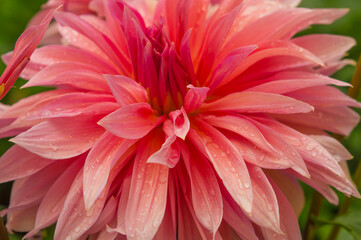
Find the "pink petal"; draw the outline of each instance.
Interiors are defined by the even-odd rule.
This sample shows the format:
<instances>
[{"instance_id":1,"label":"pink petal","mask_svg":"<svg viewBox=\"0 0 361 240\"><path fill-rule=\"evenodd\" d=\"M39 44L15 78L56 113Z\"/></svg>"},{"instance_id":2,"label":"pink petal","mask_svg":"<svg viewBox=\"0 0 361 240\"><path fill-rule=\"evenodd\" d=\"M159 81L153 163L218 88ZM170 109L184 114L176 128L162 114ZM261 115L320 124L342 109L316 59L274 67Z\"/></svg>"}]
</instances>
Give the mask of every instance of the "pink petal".
<instances>
[{"instance_id":1,"label":"pink petal","mask_svg":"<svg viewBox=\"0 0 361 240\"><path fill-rule=\"evenodd\" d=\"M36 212L38 208L39 204L35 204L30 206L17 209L7 215L7 222L6 227L9 233L13 233L13 231L22 232L27 232L33 229L35 221Z\"/></svg>"},{"instance_id":2,"label":"pink petal","mask_svg":"<svg viewBox=\"0 0 361 240\"><path fill-rule=\"evenodd\" d=\"M148 96L147 92L144 88L143 86L142 86L134 80L124 76L104 75L104 76L108 83L114 96L119 104L122 106L133 104L140 102L147 102L148 100Z\"/></svg>"},{"instance_id":3,"label":"pink petal","mask_svg":"<svg viewBox=\"0 0 361 240\"><path fill-rule=\"evenodd\" d=\"M222 179L225 186L235 200L242 208L246 213L251 213L252 209L253 196L252 192L251 183L247 167L241 155L231 142L221 133L203 121L197 120L197 130L190 129L189 138L195 146L199 147L199 149L204 149L206 155L212 163L219 177Z\"/></svg>"},{"instance_id":4,"label":"pink petal","mask_svg":"<svg viewBox=\"0 0 361 240\"><path fill-rule=\"evenodd\" d=\"M186 95L184 99L184 108L187 112L191 112L197 110L204 102L206 100L209 89L210 88L204 87L195 87L192 85L188 85L189 90L188 90Z\"/></svg>"},{"instance_id":5,"label":"pink petal","mask_svg":"<svg viewBox=\"0 0 361 240\"><path fill-rule=\"evenodd\" d=\"M308 103L316 108L320 106L325 107L347 106L361 108L361 104L354 99L346 95L335 87L327 86L319 86L317 87L311 87L292 92L286 95L291 97L302 101Z\"/></svg>"},{"instance_id":6,"label":"pink petal","mask_svg":"<svg viewBox=\"0 0 361 240\"><path fill-rule=\"evenodd\" d=\"M51 186L61 174L69 163L69 161L58 161L51 164L34 174L24 178L16 180L12 189L11 199L10 204L8 209L2 211L1 215L7 212L11 212L16 209L36 204L40 202Z\"/></svg>"},{"instance_id":7,"label":"pink petal","mask_svg":"<svg viewBox=\"0 0 361 240\"><path fill-rule=\"evenodd\" d=\"M345 14L347 10L341 9L316 9L294 8L287 9L282 9L262 18L260 18L247 26L232 37L228 46L234 48L251 44L256 44L260 42L282 39L288 40L295 34L313 24L329 24L331 23Z\"/></svg>"},{"instance_id":8,"label":"pink petal","mask_svg":"<svg viewBox=\"0 0 361 240\"><path fill-rule=\"evenodd\" d=\"M356 43L354 39L349 37L335 35L323 34L311 34L313 35L304 36L292 39L292 42L308 50L313 53L319 57L325 62L331 62L339 59L343 57L347 51L351 49Z\"/></svg>"},{"instance_id":9,"label":"pink petal","mask_svg":"<svg viewBox=\"0 0 361 240\"><path fill-rule=\"evenodd\" d=\"M190 228L191 232L187 229L188 230L181 230L179 222L178 224L179 234L178 238L180 238L180 231L183 231L183 234L188 234L192 233L197 238L198 232L202 239L211 239L220 240L218 231L214 234L204 227L199 221L197 217L192 203L189 194L191 190L191 184L188 177L183 173L187 171L183 165L178 165L177 172L178 181L176 182L178 201L178 206L185 205L185 207L180 211L186 211L185 215L188 215L184 220L189 222L184 225L184 228ZM180 217L182 213L178 210L178 216Z\"/></svg>"},{"instance_id":10,"label":"pink petal","mask_svg":"<svg viewBox=\"0 0 361 240\"><path fill-rule=\"evenodd\" d=\"M348 136L360 120L360 116L355 112L347 107L341 106L334 107L320 107L316 108L314 112L310 112L305 114L300 114L280 115L274 116L283 122L301 124L299 125L315 128L321 129L343 135Z\"/></svg>"},{"instance_id":11,"label":"pink petal","mask_svg":"<svg viewBox=\"0 0 361 240\"><path fill-rule=\"evenodd\" d=\"M155 112L148 103L137 103L125 106L120 108L116 111L108 115L97 123L115 135L123 138L132 139L138 139L143 137L164 120L163 117L158 117Z\"/></svg>"},{"instance_id":12,"label":"pink petal","mask_svg":"<svg viewBox=\"0 0 361 240\"><path fill-rule=\"evenodd\" d=\"M100 232L106 227L106 225L110 223L112 219L116 216L117 208L117 199L113 196L111 196L109 200L107 202L104 208L99 217L92 227L87 231L87 234L90 234Z\"/></svg>"},{"instance_id":13,"label":"pink petal","mask_svg":"<svg viewBox=\"0 0 361 240\"><path fill-rule=\"evenodd\" d=\"M324 148L316 141L306 135L302 134L287 126L274 121L262 119L262 123L278 132L281 136L299 152L308 162L312 162L322 168L326 168L338 175L344 176L343 172L334 157Z\"/></svg>"},{"instance_id":14,"label":"pink petal","mask_svg":"<svg viewBox=\"0 0 361 240\"><path fill-rule=\"evenodd\" d=\"M147 164L146 161L153 152L160 147L160 143L156 136L152 135L144 139L140 142L134 162L132 177L129 196L129 201L126 210L127 221L125 222L126 232L129 239L152 239L161 223L163 218L166 206L167 196L168 168L158 164Z\"/></svg>"},{"instance_id":15,"label":"pink petal","mask_svg":"<svg viewBox=\"0 0 361 240\"><path fill-rule=\"evenodd\" d=\"M117 70L111 64L100 57L90 52L83 49L75 48L70 46L52 45L47 45L40 48L36 49L31 57L31 62L46 65L50 65L58 63L66 62L79 63L85 64L96 67L100 71L106 73L112 74L116 74Z\"/></svg>"},{"instance_id":16,"label":"pink petal","mask_svg":"<svg viewBox=\"0 0 361 240\"><path fill-rule=\"evenodd\" d=\"M96 200L104 189L108 180L109 174L112 167L115 163L135 142L134 140L123 139L115 136L108 132L105 132L98 140L94 145L90 151L86 159L84 167L83 192L84 193L85 207L87 210L91 208Z\"/></svg>"},{"instance_id":17,"label":"pink petal","mask_svg":"<svg viewBox=\"0 0 361 240\"><path fill-rule=\"evenodd\" d=\"M178 232L177 239L182 240L194 239L195 240L200 240L204 239L201 235L198 229L198 227L195 221L196 220L192 215L183 196L179 196L178 203L179 206L177 210L178 214Z\"/></svg>"},{"instance_id":18,"label":"pink petal","mask_svg":"<svg viewBox=\"0 0 361 240\"><path fill-rule=\"evenodd\" d=\"M219 188L218 184L217 179L211 167L208 162L208 160L203 157L198 155L196 151L191 151L191 158L186 146L182 147L182 156L188 172L191 181L192 201L195 214L202 225L211 232L214 236L220 225L222 218L223 214L223 210L222 195Z\"/></svg>"},{"instance_id":19,"label":"pink petal","mask_svg":"<svg viewBox=\"0 0 361 240\"><path fill-rule=\"evenodd\" d=\"M174 127L174 134L180 138L184 140L186 140L185 139L190 128L190 122L186 112L185 111L183 107L182 106L181 110L176 110L169 113L169 116L172 121L173 121Z\"/></svg>"},{"instance_id":20,"label":"pink petal","mask_svg":"<svg viewBox=\"0 0 361 240\"><path fill-rule=\"evenodd\" d=\"M129 62L119 50L116 46L107 36L96 29L88 23L77 16L70 13L65 13L64 12L55 14L55 19L60 25L69 27L79 33L91 40L94 43L105 53L106 53L109 58L120 68L121 73L129 75Z\"/></svg>"},{"instance_id":21,"label":"pink petal","mask_svg":"<svg viewBox=\"0 0 361 240\"><path fill-rule=\"evenodd\" d=\"M280 228L280 224L279 207L275 193L271 185L266 176L263 172L261 168L251 165L247 165L250 175L252 183L252 187L254 198L252 215L248 216L252 221L262 227L266 228L271 229L276 232L281 232Z\"/></svg>"},{"instance_id":22,"label":"pink petal","mask_svg":"<svg viewBox=\"0 0 361 240\"><path fill-rule=\"evenodd\" d=\"M0 181L1 183L21 178L26 177L35 173L47 166L53 162L52 160L43 158L28 151L16 145L9 149L6 153L1 156L0 161L1 168L0 169Z\"/></svg>"},{"instance_id":23,"label":"pink petal","mask_svg":"<svg viewBox=\"0 0 361 240\"><path fill-rule=\"evenodd\" d=\"M76 88L94 91L110 92L108 86L101 73L97 72L96 68L92 66L79 63L58 63L49 66L39 72L26 83L22 88L30 87L35 86L56 86L61 85L72 86Z\"/></svg>"},{"instance_id":24,"label":"pink petal","mask_svg":"<svg viewBox=\"0 0 361 240\"><path fill-rule=\"evenodd\" d=\"M306 113L312 111L313 107L305 103L292 98L281 95L269 93L253 92L235 92L237 93L230 94L220 99L210 103L206 103L201 106L200 111L205 112L230 111L246 113L253 113L257 112L270 113L282 114L301 113Z\"/></svg>"},{"instance_id":25,"label":"pink petal","mask_svg":"<svg viewBox=\"0 0 361 240\"><path fill-rule=\"evenodd\" d=\"M307 136L317 141L339 162L352 159L353 157L343 145L338 141L334 138L326 135L311 135Z\"/></svg>"},{"instance_id":26,"label":"pink petal","mask_svg":"<svg viewBox=\"0 0 361 240\"><path fill-rule=\"evenodd\" d=\"M313 178L312 179L312 175L310 178L307 178L293 171L286 171L287 173L296 178L300 180L310 186L324 196L331 204L338 205L338 197L337 195L332 188L328 186L328 184Z\"/></svg>"},{"instance_id":27,"label":"pink petal","mask_svg":"<svg viewBox=\"0 0 361 240\"><path fill-rule=\"evenodd\" d=\"M177 137L175 135L171 135L173 136L168 137L162 145L162 147L157 151L151 155L147 161L147 163L156 163L161 164L168 167L169 168L171 168L175 167L178 162L180 158L180 152L178 144L176 141Z\"/></svg>"},{"instance_id":28,"label":"pink petal","mask_svg":"<svg viewBox=\"0 0 361 240\"><path fill-rule=\"evenodd\" d=\"M266 42L259 44L259 48L246 58L237 67L227 78L223 80L221 86L222 86L230 82L238 76L255 65L260 64L264 67L268 66L269 62L269 59L276 59L282 57L289 59L297 59L297 61L291 62L289 63L285 61L281 64L275 66L271 64L274 69L271 71L275 72L278 70L284 70L285 67L289 68L291 64L291 66L295 67L299 65L309 64L311 63L317 66L322 66L325 64L317 56L310 52L288 41L276 41ZM262 72L267 72L267 69L262 68ZM261 60L266 60L266 64L261 64L265 62Z\"/></svg>"},{"instance_id":29,"label":"pink petal","mask_svg":"<svg viewBox=\"0 0 361 240\"><path fill-rule=\"evenodd\" d=\"M234 8L217 19L208 27L213 30L208 32L203 42L202 51L202 57L200 60L197 70L196 69L198 79L206 79L207 76L211 74L214 65L218 54L222 49L222 47L230 32L233 23L236 17L240 10L241 6L235 6ZM246 49L244 53L239 55L241 59L248 55L252 50ZM234 65L234 63L230 65ZM232 61L233 60L227 60Z\"/></svg>"},{"instance_id":30,"label":"pink petal","mask_svg":"<svg viewBox=\"0 0 361 240\"><path fill-rule=\"evenodd\" d=\"M219 86L222 82L224 80L241 64L243 60L251 54L254 50L258 48L256 45L252 45L248 46L242 47L236 49L231 52L220 61L213 71L213 72L207 85L208 85L211 91L212 91Z\"/></svg>"},{"instance_id":31,"label":"pink petal","mask_svg":"<svg viewBox=\"0 0 361 240\"><path fill-rule=\"evenodd\" d=\"M159 228L155 236L154 235L154 239L161 240L177 240L176 230L174 228L172 222L172 213L168 201L164 217L162 223Z\"/></svg>"},{"instance_id":32,"label":"pink petal","mask_svg":"<svg viewBox=\"0 0 361 240\"><path fill-rule=\"evenodd\" d=\"M73 157L83 153L93 146L96 141L104 131L104 129L97 125L93 118L78 117L69 119L65 118L55 119L43 122L20 134L11 140L11 141L32 152L46 158L53 159L64 159Z\"/></svg>"},{"instance_id":33,"label":"pink petal","mask_svg":"<svg viewBox=\"0 0 361 240\"><path fill-rule=\"evenodd\" d=\"M324 168L320 169L321 168L312 162L308 162L308 168L312 177L314 179L325 183L336 188L338 190L348 196L354 196L360 199L360 195L357 189L352 182L350 182L344 174L340 176L340 175L335 174L334 172Z\"/></svg>"},{"instance_id":34,"label":"pink petal","mask_svg":"<svg viewBox=\"0 0 361 240\"><path fill-rule=\"evenodd\" d=\"M82 188L83 184L83 169L81 169L78 174L75 178L67 196L63 207L59 217L57 223L54 236L54 239L77 239L83 235L97 220L105 204L106 198L108 191L109 186L103 191L97 200L92 207L87 212L85 209Z\"/></svg>"},{"instance_id":35,"label":"pink petal","mask_svg":"<svg viewBox=\"0 0 361 240\"><path fill-rule=\"evenodd\" d=\"M31 55L41 40L51 20L52 20L55 9L48 12L48 14L44 17L39 25L29 27L19 38L16 43L13 55L7 67L4 72L1 76L0 81L0 86L4 86L4 90L1 92L0 99L8 92L22 71L25 67ZM1 85L5 83L5 86Z\"/></svg>"},{"instance_id":36,"label":"pink petal","mask_svg":"<svg viewBox=\"0 0 361 240\"><path fill-rule=\"evenodd\" d=\"M281 72L265 80L266 82L250 88L246 91L266 92L268 93L283 94L306 88L331 84L338 86L350 86L348 83L333 79L320 74L311 73L298 71L288 71L290 72L284 71L286 72Z\"/></svg>"},{"instance_id":37,"label":"pink petal","mask_svg":"<svg viewBox=\"0 0 361 240\"><path fill-rule=\"evenodd\" d=\"M296 149L296 147L292 146L288 139L286 141L283 135L278 133L279 132L274 131L269 127L266 125L260 124L255 121L251 121L262 131L263 135L272 145L278 152L281 156L279 157L283 158L291 164L292 168L293 169L298 172L302 175L308 177L309 175L306 165L304 161L299 153Z\"/></svg>"},{"instance_id":38,"label":"pink petal","mask_svg":"<svg viewBox=\"0 0 361 240\"><path fill-rule=\"evenodd\" d=\"M227 222L242 239L257 240L258 240L258 238L255 233L252 223L249 219L242 211L239 207L232 199L232 198L223 192L223 217L225 222Z\"/></svg>"},{"instance_id":39,"label":"pink petal","mask_svg":"<svg viewBox=\"0 0 361 240\"><path fill-rule=\"evenodd\" d=\"M83 157L79 157L82 158L73 162L62 174L54 183L49 189L43 198L40 205L36 215L35 227L32 231L28 233L25 237L31 237L35 234L40 230L56 222L64 203L69 190L71 186L83 163Z\"/></svg>"},{"instance_id":40,"label":"pink petal","mask_svg":"<svg viewBox=\"0 0 361 240\"><path fill-rule=\"evenodd\" d=\"M0 112L0 119L13 119L17 118L25 112L27 112L35 105L39 102L43 101L43 100L51 98L62 94L67 93L67 91L61 90L51 90L53 91L48 91L30 96L26 98L20 100L16 103L11 106L11 107L7 108Z\"/></svg>"},{"instance_id":41,"label":"pink petal","mask_svg":"<svg viewBox=\"0 0 361 240\"><path fill-rule=\"evenodd\" d=\"M202 119L211 125L215 127L222 128L236 133L245 138L254 144L258 147L266 151L270 152L274 152L276 151L272 146L264 137L259 129L253 124L240 116L236 115L217 116L211 115L203 115Z\"/></svg>"},{"instance_id":42,"label":"pink petal","mask_svg":"<svg viewBox=\"0 0 361 240\"><path fill-rule=\"evenodd\" d=\"M290 203L297 217L298 216L299 217L304 207L305 203L305 198L303 190L297 179L281 171L274 171L266 170L267 177L271 177L271 178L285 195Z\"/></svg>"},{"instance_id":43,"label":"pink petal","mask_svg":"<svg viewBox=\"0 0 361 240\"><path fill-rule=\"evenodd\" d=\"M302 240L300 229L298 224L298 220L294 212L293 211L292 207L285 196L277 186L276 184L271 181L270 181L275 192L277 197L278 204L283 207L279 208L280 212L280 217L281 229L283 233L276 233L273 231L263 228L262 229L263 234L266 240L267 239L283 239L298 240Z\"/></svg>"},{"instance_id":44,"label":"pink petal","mask_svg":"<svg viewBox=\"0 0 361 240\"><path fill-rule=\"evenodd\" d=\"M62 95L52 101L41 108L29 117L30 120L37 119L45 119L63 117L73 117L81 115L103 115L108 114L119 108L118 104L114 102L113 96L106 94L102 94L82 93L76 92Z\"/></svg>"}]
</instances>

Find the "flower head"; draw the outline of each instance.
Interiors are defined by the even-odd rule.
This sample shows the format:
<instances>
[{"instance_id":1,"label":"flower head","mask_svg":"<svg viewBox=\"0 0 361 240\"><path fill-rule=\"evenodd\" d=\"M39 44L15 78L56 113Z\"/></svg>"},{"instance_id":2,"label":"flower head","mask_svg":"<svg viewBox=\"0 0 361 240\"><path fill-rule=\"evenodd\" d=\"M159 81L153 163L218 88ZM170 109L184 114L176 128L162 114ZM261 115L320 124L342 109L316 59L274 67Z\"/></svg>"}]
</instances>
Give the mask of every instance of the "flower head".
<instances>
[{"instance_id":1,"label":"flower head","mask_svg":"<svg viewBox=\"0 0 361 240\"><path fill-rule=\"evenodd\" d=\"M44 45L34 51L21 76L29 80L24 87L53 85L56 89L29 97L0 112L0 137L16 136L10 140L16 144L0 158L0 182L15 180L10 206L2 214L8 214L8 230L29 231L27 237L56 222L55 239L76 239L91 236L100 239L112 239L124 235L131 239L209 239L222 237L228 239L238 236L244 239L278 239L286 236L301 240L297 217L303 205L303 192L297 180L303 181L321 193L332 203L337 204L338 199L331 186L348 195L359 196L358 192L341 167L342 162L351 158L350 154L326 132L348 135L358 122L360 117L348 107L360 107L359 103L353 100L331 85L345 86L349 84L328 77L334 72L349 62L341 57L355 44L352 38L332 35L293 36L311 24L328 24L345 14L345 10L295 8L299 1L262 0L250 1L220 1L186 0L138 1L104 0L100 1L75 1L101 7L102 15L56 11L54 16L62 44ZM15 52L4 56L5 61L11 57L10 66L22 66L15 47Z\"/></svg>"}]
</instances>

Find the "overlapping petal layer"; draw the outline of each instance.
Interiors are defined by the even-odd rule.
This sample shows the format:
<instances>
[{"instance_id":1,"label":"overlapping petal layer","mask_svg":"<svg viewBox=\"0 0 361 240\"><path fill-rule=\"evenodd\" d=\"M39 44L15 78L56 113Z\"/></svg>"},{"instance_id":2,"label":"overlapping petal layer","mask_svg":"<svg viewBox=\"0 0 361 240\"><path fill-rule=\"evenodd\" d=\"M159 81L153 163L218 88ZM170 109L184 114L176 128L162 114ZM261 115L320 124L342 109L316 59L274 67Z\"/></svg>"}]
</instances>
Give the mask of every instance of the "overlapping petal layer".
<instances>
[{"instance_id":1,"label":"overlapping petal layer","mask_svg":"<svg viewBox=\"0 0 361 240\"><path fill-rule=\"evenodd\" d=\"M66 1L50 0L33 20L30 27L19 39L14 51L3 57L9 68L2 74L0 89L2 97L19 75L29 80L24 87L51 86L57 89L23 99L12 106L0 106L0 137L11 137L15 145L0 158L0 182L15 180L10 207L1 214L8 214L8 230L29 232L26 237L32 237L37 231L57 222L54 240L87 239L230 239L301 239L297 218L305 201L298 180L303 181L321 193L333 204L337 204L337 196L330 186L348 195L361 196L340 165L351 157L345 148L329 136L329 132L348 135L359 121L359 116L349 107L361 107L359 103L347 97L333 86L350 86L328 76L344 64L343 55L355 44L351 38L329 35L314 35L294 38L295 34L313 24L328 24L345 14L345 10L296 8L298 0L213 1L207 0L70 0ZM35 49L45 33L44 46Z\"/></svg>"}]
</instances>

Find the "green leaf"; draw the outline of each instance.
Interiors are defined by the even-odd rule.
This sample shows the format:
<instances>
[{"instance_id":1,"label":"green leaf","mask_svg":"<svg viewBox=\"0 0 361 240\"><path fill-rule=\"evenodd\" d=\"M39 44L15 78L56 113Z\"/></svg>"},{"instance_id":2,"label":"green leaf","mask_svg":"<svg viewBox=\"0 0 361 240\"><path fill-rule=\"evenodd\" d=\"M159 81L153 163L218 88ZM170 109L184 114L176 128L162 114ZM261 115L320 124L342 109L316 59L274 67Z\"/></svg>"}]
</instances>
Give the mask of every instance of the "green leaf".
<instances>
[{"instance_id":1,"label":"green leaf","mask_svg":"<svg viewBox=\"0 0 361 240\"><path fill-rule=\"evenodd\" d=\"M319 218L314 218L313 220L318 223L324 224L328 224L337 225L343 228L349 232L354 238L356 240L357 240L361 239L361 220L360 215L361 217L361 211L352 211L348 213L349 214L338 216L332 220L327 220Z\"/></svg>"}]
</instances>

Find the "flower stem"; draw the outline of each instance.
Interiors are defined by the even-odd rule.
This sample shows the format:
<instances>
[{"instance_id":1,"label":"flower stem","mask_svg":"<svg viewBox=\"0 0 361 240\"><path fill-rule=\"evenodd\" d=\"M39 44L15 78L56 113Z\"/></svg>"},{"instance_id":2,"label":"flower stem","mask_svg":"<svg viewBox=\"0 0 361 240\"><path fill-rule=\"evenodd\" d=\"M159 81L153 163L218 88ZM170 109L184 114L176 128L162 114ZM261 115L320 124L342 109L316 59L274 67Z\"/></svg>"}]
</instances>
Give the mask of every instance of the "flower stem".
<instances>
[{"instance_id":1,"label":"flower stem","mask_svg":"<svg viewBox=\"0 0 361 240\"><path fill-rule=\"evenodd\" d=\"M305 230L304 236L306 240L312 240L314 239L314 235L316 228L315 223L312 219L314 215L315 216L319 215L320 212L322 207L323 200L323 196L316 191L315 190L312 198L310 210L307 217L306 229Z\"/></svg>"},{"instance_id":2,"label":"flower stem","mask_svg":"<svg viewBox=\"0 0 361 240\"><path fill-rule=\"evenodd\" d=\"M353 98L357 99L361 89L361 54L351 83L353 87L350 87L348 91L348 95ZM349 197L351 198L346 198L341 205L338 211L337 215L343 215L347 213L354 199L354 197ZM353 176L353 180L356 185L356 186L360 186L361 182L361 159ZM340 230L340 226L336 225L334 225L332 229L328 238L330 240L336 240Z\"/></svg>"},{"instance_id":3,"label":"flower stem","mask_svg":"<svg viewBox=\"0 0 361 240\"><path fill-rule=\"evenodd\" d=\"M337 216L343 215L347 213L354 199L354 197L348 197L350 198L345 198L338 211ZM357 186L359 186L361 182L361 160L360 160L357 168L354 174L353 180ZM328 240L336 240L340 230L340 226L338 225L334 225L332 229L328 238Z\"/></svg>"},{"instance_id":4,"label":"flower stem","mask_svg":"<svg viewBox=\"0 0 361 240\"><path fill-rule=\"evenodd\" d=\"M0 239L3 240L7 240L9 239L8 236L7 232L4 225L2 218L0 218Z\"/></svg>"}]
</instances>

